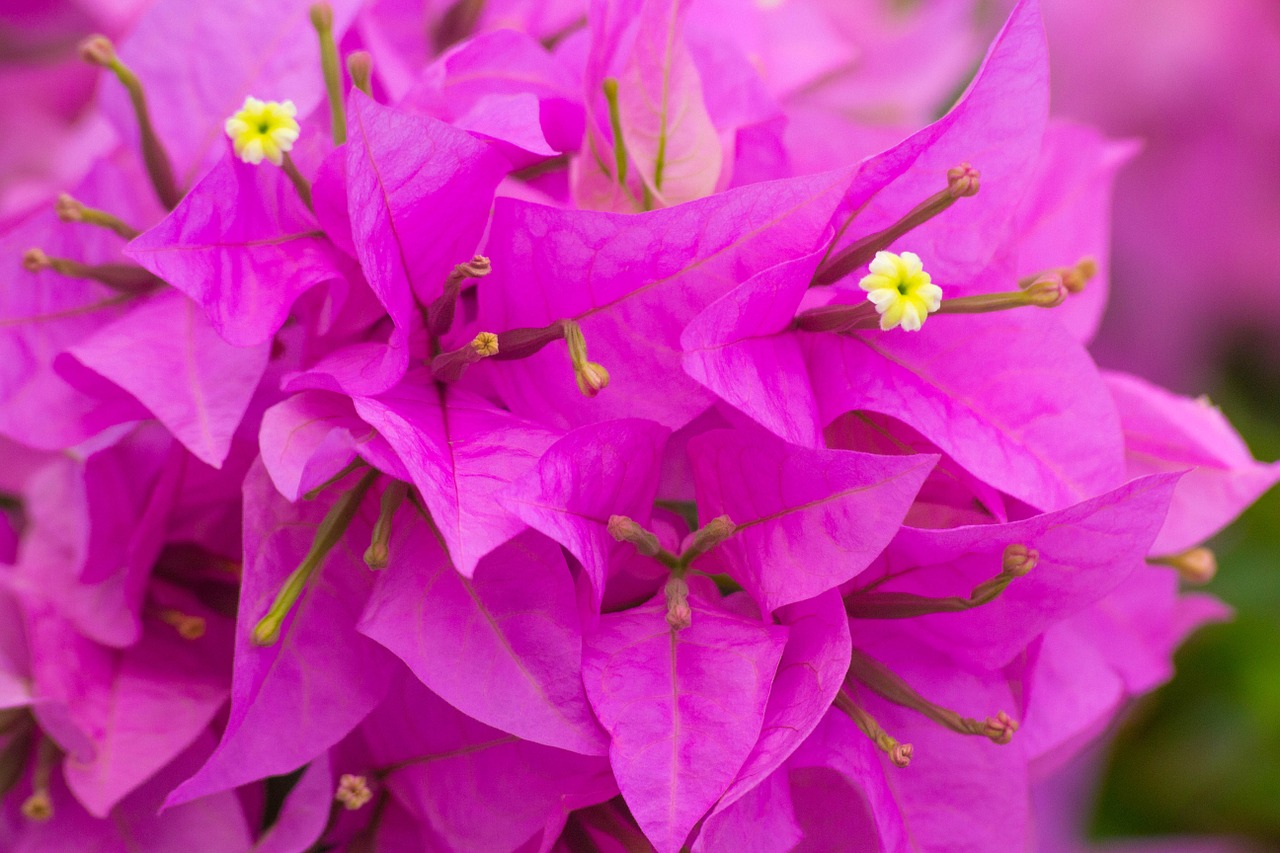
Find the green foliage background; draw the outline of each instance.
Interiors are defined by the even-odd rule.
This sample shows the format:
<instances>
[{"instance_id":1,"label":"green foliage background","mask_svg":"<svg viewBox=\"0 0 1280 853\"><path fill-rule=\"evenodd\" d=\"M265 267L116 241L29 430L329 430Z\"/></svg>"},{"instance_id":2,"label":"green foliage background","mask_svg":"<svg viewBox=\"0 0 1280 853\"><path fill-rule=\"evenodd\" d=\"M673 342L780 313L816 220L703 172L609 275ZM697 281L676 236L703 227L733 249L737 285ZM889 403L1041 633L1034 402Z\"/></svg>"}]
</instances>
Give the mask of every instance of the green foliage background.
<instances>
[{"instance_id":1,"label":"green foliage background","mask_svg":"<svg viewBox=\"0 0 1280 853\"><path fill-rule=\"evenodd\" d=\"M1186 642L1176 657L1177 676L1167 685L1139 702L1127 714L1109 751L1108 765L1097 795L1090 834L1095 839L1135 835L1204 834L1244 836L1274 849L1280 848L1280 489L1273 489L1212 543L1220 564L1217 577L1205 588L1236 609L1233 621L1203 628ZM1274 330L1239 339L1224 359L1224 374L1210 394L1245 437L1257 459L1280 459L1280 360L1272 350Z\"/></svg>"}]
</instances>

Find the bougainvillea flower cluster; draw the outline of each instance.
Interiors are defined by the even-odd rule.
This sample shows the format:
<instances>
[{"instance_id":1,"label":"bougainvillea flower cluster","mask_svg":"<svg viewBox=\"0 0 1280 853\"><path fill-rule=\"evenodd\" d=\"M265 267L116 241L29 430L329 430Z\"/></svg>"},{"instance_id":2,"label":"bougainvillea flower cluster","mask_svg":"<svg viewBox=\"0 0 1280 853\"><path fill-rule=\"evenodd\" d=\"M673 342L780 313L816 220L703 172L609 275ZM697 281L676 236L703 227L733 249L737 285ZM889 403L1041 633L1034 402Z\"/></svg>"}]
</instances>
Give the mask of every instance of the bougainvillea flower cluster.
<instances>
[{"instance_id":1,"label":"bougainvillea flower cluster","mask_svg":"<svg viewBox=\"0 0 1280 853\"><path fill-rule=\"evenodd\" d=\"M1123 147L1084 127L1048 121L1047 49L1035 0L1019 3L962 95L936 122L926 116L962 83L973 53L963 2L893 14L876 2L673 0L195 4L156 0L121 39L87 38L79 51L99 72L100 150L77 184L47 198L0 237L0 490L0 847L15 850L357 850L562 851L1019 850L1032 843L1032 788L1103 730L1126 701L1169 678L1171 650L1196 625L1225 615L1213 599L1179 589L1213 575L1213 556L1201 545L1280 476L1254 459L1215 407L1094 366L1086 348L1106 302L1110 167Z\"/></svg>"}]
</instances>

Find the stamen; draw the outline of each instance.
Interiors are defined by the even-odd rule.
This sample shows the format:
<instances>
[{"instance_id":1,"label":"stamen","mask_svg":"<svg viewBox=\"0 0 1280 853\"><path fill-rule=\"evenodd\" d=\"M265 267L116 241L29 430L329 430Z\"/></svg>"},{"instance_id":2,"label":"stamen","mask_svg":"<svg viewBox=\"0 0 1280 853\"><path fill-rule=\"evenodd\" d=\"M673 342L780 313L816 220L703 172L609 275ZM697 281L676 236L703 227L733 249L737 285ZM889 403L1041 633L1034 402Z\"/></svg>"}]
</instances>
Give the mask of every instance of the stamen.
<instances>
[{"instance_id":1,"label":"stamen","mask_svg":"<svg viewBox=\"0 0 1280 853\"><path fill-rule=\"evenodd\" d=\"M55 204L55 211L60 220L68 223L79 222L107 228L127 240L137 237L141 232L114 216L103 211L86 206L67 193L61 193Z\"/></svg>"},{"instance_id":2,"label":"stamen","mask_svg":"<svg viewBox=\"0 0 1280 853\"><path fill-rule=\"evenodd\" d=\"M681 575L672 575L664 586L664 596L667 605L666 620L669 626L674 630L678 631L687 628L691 625L691 610L688 600L689 588L687 583Z\"/></svg>"},{"instance_id":3,"label":"stamen","mask_svg":"<svg viewBox=\"0 0 1280 853\"><path fill-rule=\"evenodd\" d=\"M397 480L388 485L380 498L380 512L371 535L371 542L363 557L366 564L370 569L377 570L385 569L389 562L389 545L392 518L406 496L409 487L407 483Z\"/></svg>"},{"instance_id":4,"label":"stamen","mask_svg":"<svg viewBox=\"0 0 1280 853\"><path fill-rule=\"evenodd\" d=\"M151 615L174 628L183 639L191 641L197 640L203 637L206 631L206 621L203 617L190 615L178 610L170 608L150 610Z\"/></svg>"},{"instance_id":5,"label":"stamen","mask_svg":"<svg viewBox=\"0 0 1280 853\"><path fill-rule=\"evenodd\" d=\"M183 197L175 178L171 162L156 132L149 113L144 89L135 74L120 61L110 40L101 35L95 35L80 44L80 55L85 61L111 71L125 88L133 108L138 125L143 159L148 175L160 201L168 209L173 209Z\"/></svg>"},{"instance_id":6,"label":"stamen","mask_svg":"<svg viewBox=\"0 0 1280 853\"><path fill-rule=\"evenodd\" d=\"M907 768L913 756L913 746L909 744L902 744L885 732L874 718L842 690L837 693L833 704L851 718L863 733L875 743L877 747L887 755L896 768Z\"/></svg>"},{"instance_id":7,"label":"stamen","mask_svg":"<svg viewBox=\"0 0 1280 853\"><path fill-rule=\"evenodd\" d=\"M135 265L114 263L91 265L68 259L49 256L40 248L31 248L24 253L22 263L27 271L35 273L50 271L69 278L94 280L122 294L138 295L153 290L162 284L161 280L148 271Z\"/></svg>"},{"instance_id":8,"label":"stamen","mask_svg":"<svg viewBox=\"0 0 1280 853\"><path fill-rule=\"evenodd\" d=\"M609 534L616 541L621 542L625 541L633 544L641 555L649 557L655 557L663 550L658 538L654 533L642 527L629 517L621 515L611 515L608 521L607 528Z\"/></svg>"},{"instance_id":9,"label":"stamen","mask_svg":"<svg viewBox=\"0 0 1280 853\"><path fill-rule=\"evenodd\" d=\"M310 20L318 36L322 70L329 102L331 119L331 129L335 146L345 143L347 133L344 98L341 75L336 45L333 32L333 8L327 3L317 3L310 8Z\"/></svg>"},{"instance_id":10,"label":"stamen","mask_svg":"<svg viewBox=\"0 0 1280 853\"><path fill-rule=\"evenodd\" d=\"M1204 547L1197 547L1178 554L1148 559L1148 563L1172 568L1178 571L1183 580L1194 585L1203 585L1208 583L1215 577L1217 569L1216 557L1213 551Z\"/></svg>"},{"instance_id":11,"label":"stamen","mask_svg":"<svg viewBox=\"0 0 1280 853\"><path fill-rule=\"evenodd\" d=\"M627 181L627 172L628 156L622 132L618 94L618 81L614 78L606 78L602 83L603 92L607 102L610 125L614 141L615 177L619 185L625 188Z\"/></svg>"},{"instance_id":12,"label":"stamen","mask_svg":"<svg viewBox=\"0 0 1280 853\"><path fill-rule=\"evenodd\" d=\"M354 487L338 499L319 525L309 551L300 565L287 578L266 615L255 625L253 639L257 645L268 646L278 641L282 623L331 550L341 539L353 519L364 496L378 476L377 470L369 470Z\"/></svg>"},{"instance_id":13,"label":"stamen","mask_svg":"<svg viewBox=\"0 0 1280 853\"><path fill-rule=\"evenodd\" d=\"M687 566L695 559L730 537L737 530L737 526L728 515L721 515L711 520L705 525L690 535L689 539L680 556L681 565Z\"/></svg>"},{"instance_id":14,"label":"stamen","mask_svg":"<svg viewBox=\"0 0 1280 853\"><path fill-rule=\"evenodd\" d=\"M33 792L21 805L21 812L27 819L37 822L44 822L53 817L54 811L50 795L50 786L53 769L61 757L61 751L51 739L41 735L37 749L37 760L32 782Z\"/></svg>"},{"instance_id":15,"label":"stamen","mask_svg":"<svg viewBox=\"0 0 1280 853\"><path fill-rule=\"evenodd\" d=\"M446 334L451 327L455 316L456 305L463 283L470 278L481 278L490 274L492 267L489 258L477 254L468 262L456 265L446 279L443 292L427 309L427 326L429 333L438 338Z\"/></svg>"},{"instance_id":16,"label":"stamen","mask_svg":"<svg viewBox=\"0 0 1280 853\"><path fill-rule=\"evenodd\" d=\"M373 97L371 85L371 80L373 61L370 52L359 50L347 55L347 69L353 84L358 89L371 98Z\"/></svg>"},{"instance_id":17,"label":"stamen","mask_svg":"<svg viewBox=\"0 0 1280 853\"><path fill-rule=\"evenodd\" d=\"M954 711L935 704L926 699L884 665L858 650L853 648L848 676L863 684L887 700L900 706L910 708L957 733L987 737L995 744L1007 744L1018 727L1017 723L1003 711L983 721L963 717Z\"/></svg>"},{"instance_id":18,"label":"stamen","mask_svg":"<svg viewBox=\"0 0 1280 853\"><path fill-rule=\"evenodd\" d=\"M1016 577L1024 576L1037 564L1038 552L1023 545L1010 545L1005 550L1000 574L976 586L967 599L956 596L933 598L910 593L869 591L852 593L845 601L846 611L851 618L874 619L892 619L911 618L935 613L958 612L975 608L995 600Z\"/></svg>"},{"instance_id":19,"label":"stamen","mask_svg":"<svg viewBox=\"0 0 1280 853\"><path fill-rule=\"evenodd\" d=\"M573 321L562 321L564 325L564 334L575 375L576 382L581 393L591 399L609 384L609 373L602 365L588 360L585 338L578 324Z\"/></svg>"},{"instance_id":20,"label":"stamen","mask_svg":"<svg viewBox=\"0 0 1280 853\"><path fill-rule=\"evenodd\" d=\"M966 162L948 170L946 188L920 204L891 226L861 239L834 256L827 259L815 274L812 285L817 286L831 285L853 271L871 262L877 253L886 249L899 238L945 211L959 199L976 195L980 185L980 173Z\"/></svg>"},{"instance_id":21,"label":"stamen","mask_svg":"<svg viewBox=\"0 0 1280 853\"><path fill-rule=\"evenodd\" d=\"M335 800L342 804L344 808L351 811L358 810L369 802L372 797L372 792L368 785L367 777L361 775L343 774L340 778L338 787L335 793Z\"/></svg>"}]
</instances>

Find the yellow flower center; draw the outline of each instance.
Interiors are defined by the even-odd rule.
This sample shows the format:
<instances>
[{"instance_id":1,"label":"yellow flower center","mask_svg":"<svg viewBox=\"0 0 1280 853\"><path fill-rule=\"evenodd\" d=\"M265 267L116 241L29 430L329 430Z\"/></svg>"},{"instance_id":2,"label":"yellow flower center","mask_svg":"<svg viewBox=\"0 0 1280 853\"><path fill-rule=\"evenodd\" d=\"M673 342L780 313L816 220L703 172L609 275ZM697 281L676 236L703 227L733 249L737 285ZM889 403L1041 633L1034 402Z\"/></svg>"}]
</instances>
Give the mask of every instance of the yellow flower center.
<instances>
[{"instance_id":1,"label":"yellow flower center","mask_svg":"<svg viewBox=\"0 0 1280 853\"><path fill-rule=\"evenodd\" d=\"M236 155L245 162L258 165L265 159L278 166L283 162L284 154L291 150L299 135L299 126L295 118L297 111L292 101L274 102L247 97L241 110L226 121L225 130L232 142Z\"/></svg>"},{"instance_id":2,"label":"yellow flower center","mask_svg":"<svg viewBox=\"0 0 1280 853\"><path fill-rule=\"evenodd\" d=\"M904 252L900 255L880 250L869 265L869 274L861 279L860 286L868 295L868 300L874 304L880 316L880 327L884 330L900 327L908 331L918 331L929 314L938 310L941 303L942 291L924 270L920 257L913 252Z\"/></svg>"}]
</instances>

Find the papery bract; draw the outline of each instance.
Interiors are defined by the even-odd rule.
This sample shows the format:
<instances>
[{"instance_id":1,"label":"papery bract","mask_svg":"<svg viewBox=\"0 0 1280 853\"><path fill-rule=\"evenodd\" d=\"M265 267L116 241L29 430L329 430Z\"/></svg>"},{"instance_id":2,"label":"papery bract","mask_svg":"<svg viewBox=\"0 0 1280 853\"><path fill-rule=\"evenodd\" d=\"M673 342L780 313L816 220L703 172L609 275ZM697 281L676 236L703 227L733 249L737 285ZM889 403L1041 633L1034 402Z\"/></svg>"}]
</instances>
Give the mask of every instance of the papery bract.
<instances>
[{"instance_id":1,"label":"papery bract","mask_svg":"<svg viewBox=\"0 0 1280 853\"><path fill-rule=\"evenodd\" d=\"M595 605L599 606L609 574L610 563L617 550L634 549L630 544L614 542L607 529L611 515L622 515L646 525L656 494L661 455L669 431L649 421L624 420L578 427L549 447L535 468L501 493L499 499L531 526L557 541L579 560L591 582Z\"/></svg>"},{"instance_id":2,"label":"papery bract","mask_svg":"<svg viewBox=\"0 0 1280 853\"><path fill-rule=\"evenodd\" d=\"M81 364L120 386L148 408L196 457L217 468L227 456L231 440L242 419L265 368L269 352L269 344L244 348L231 346L219 336L202 311L186 297L176 292L163 292L133 307L127 314L69 350Z\"/></svg>"},{"instance_id":3,"label":"papery bract","mask_svg":"<svg viewBox=\"0 0 1280 853\"><path fill-rule=\"evenodd\" d=\"M465 391L446 392L422 382L408 381L378 398L356 398L356 410L365 421L378 430L407 466L455 565L464 576L471 576L480 558L524 529L524 523L494 500L494 493L508 482L531 468L539 455L556 437L555 433L514 416Z\"/></svg>"},{"instance_id":4,"label":"papery bract","mask_svg":"<svg viewBox=\"0 0 1280 853\"><path fill-rule=\"evenodd\" d=\"M854 337L812 336L806 341L811 377L824 422L849 410L865 409L893 416L930 437L962 466L992 485L1039 508L1056 509L1118 485L1122 478L1122 442L1117 414L1087 353L1053 318L1026 309L987 316L958 316L936 319L923 334L871 333ZM1029 372L1027 360L1035 360L1038 369Z\"/></svg>"},{"instance_id":5,"label":"papery bract","mask_svg":"<svg viewBox=\"0 0 1280 853\"><path fill-rule=\"evenodd\" d=\"M391 563L379 578L360 622L360 631L398 655L427 687L461 711L482 722L534 742L586 754L603 754L607 743L586 701L581 679L582 635L572 579L558 546L532 530L496 549L480 561L472 578L459 575L422 519L402 519L390 544Z\"/></svg>"},{"instance_id":6,"label":"papery bract","mask_svg":"<svg viewBox=\"0 0 1280 853\"><path fill-rule=\"evenodd\" d=\"M1280 465L1256 462L1247 446L1218 410L1204 398L1196 400L1180 397L1127 374L1109 373L1103 375L1120 411L1125 440L1126 463L1131 476L1160 472L1186 471L1171 503L1169 514L1151 549L1155 555L1173 554L1195 546L1216 533L1280 479Z\"/></svg>"},{"instance_id":7,"label":"papery bract","mask_svg":"<svg viewBox=\"0 0 1280 853\"><path fill-rule=\"evenodd\" d=\"M1015 578L998 598L968 612L929 614L901 622L903 631L992 669L1003 666L1048 627L1104 597L1134 571L1146 571L1145 558L1177 482L1177 475L1157 475L1133 481L1114 491L1066 509L1000 525L980 525L938 530L903 528L885 551L883 563L859 578L859 584L874 584L877 591L908 592L925 596L962 595L1000 572L1005 547L1018 544L1037 552L1039 558L1026 576Z\"/></svg>"},{"instance_id":8,"label":"papery bract","mask_svg":"<svg viewBox=\"0 0 1280 853\"><path fill-rule=\"evenodd\" d=\"M750 186L689 204L636 216L559 210L503 199L498 201L487 248L495 269L480 292L480 321L485 328L500 330L570 319L580 322L593 359L610 370L610 388L589 402L575 389L563 351L552 345L530 358L491 366L498 390L514 410L549 423L571 425L627 417L644 417L677 429L708 407L710 395L680 371L679 337L687 321L737 283L768 267L814 250L849 179L842 173Z\"/></svg>"},{"instance_id":9,"label":"papery bract","mask_svg":"<svg viewBox=\"0 0 1280 853\"><path fill-rule=\"evenodd\" d=\"M377 708L361 731L380 765L396 768L387 777L387 785L444 850L546 850L559 833L570 810L607 799L617 791L606 761L524 741L466 717L411 679L400 679L390 695L395 700Z\"/></svg>"},{"instance_id":10,"label":"papery bract","mask_svg":"<svg viewBox=\"0 0 1280 853\"><path fill-rule=\"evenodd\" d=\"M184 610L205 618L206 634L195 640L183 638L173 627L149 618L138 642L125 650L110 649L76 634L73 626L48 611L35 611L30 622L35 688L44 703L61 703L65 708L65 720L79 729L92 751L87 754L70 753L65 765L66 784L91 814L102 819L129 794L193 743L224 704L229 692L228 672L230 631L220 618L194 608L190 600L183 601ZM182 599L169 594L157 607L171 607Z\"/></svg>"},{"instance_id":11,"label":"papery bract","mask_svg":"<svg viewBox=\"0 0 1280 853\"><path fill-rule=\"evenodd\" d=\"M332 551L282 627L278 643L264 647L253 643L253 626L264 616L281 583L304 557L324 510L316 505L288 506L277 494L261 465L254 465L245 482L245 569L237 621L231 714L220 745L203 768L169 795L168 804L180 804L270 775L290 772L318 755L355 727L386 693L395 660L382 648L356 631L356 623L373 581L360 556L368 542L368 522L358 523Z\"/></svg>"},{"instance_id":12,"label":"papery bract","mask_svg":"<svg viewBox=\"0 0 1280 853\"><path fill-rule=\"evenodd\" d=\"M727 514L736 526L735 533L712 554L755 599L764 613L818 595L857 576L892 538L936 457L882 457L848 451L811 450L790 446L760 433L711 431L690 442L699 509L707 519Z\"/></svg>"},{"instance_id":13,"label":"papery bract","mask_svg":"<svg viewBox=\"0 0 1280 853\"><path fill-rule=\"evenodd\" d=\"M333 247L302 204L293 186L279 170L253 167L227 153L167 218L128 244L127 255L203 306L218 333L233 346L254 346L267 340L282 326L295 299L308 288L341 276Z\"/></svg>"},{"instance_id":14,"label":"papery bract","mask_svg":"<svg viewBox=\"0 0 1280 853\"><path fill-rule=\"evenodd\" d=\"M693 625L677 632L664 619L666 606L660 597L636 609L602 617L597 631L587 638L583 674L589 699L611 737L610 758L623 795L644 832L662 853L673 853L683 845L688 832L729 785L751 751L762 727L771 681L786 642L787 630L723 611L702 600L690 600L694 610ZM728 707L720 702L722 696L736 697Z\"/></svg>"}]
</instances>

